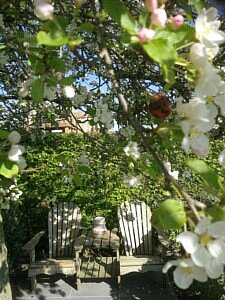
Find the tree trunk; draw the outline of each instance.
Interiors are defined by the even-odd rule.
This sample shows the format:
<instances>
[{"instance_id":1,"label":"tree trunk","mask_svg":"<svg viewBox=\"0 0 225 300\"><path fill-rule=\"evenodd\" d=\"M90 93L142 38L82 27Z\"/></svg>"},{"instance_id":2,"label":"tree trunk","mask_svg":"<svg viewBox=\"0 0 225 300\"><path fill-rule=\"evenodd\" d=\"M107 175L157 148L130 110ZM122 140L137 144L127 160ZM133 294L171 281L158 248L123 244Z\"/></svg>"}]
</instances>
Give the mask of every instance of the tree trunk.
<instances>
[{"instance_id":1,"label":"tree trunk","mask_svg":"<svg viewBox=\"0 0 225 300\"><path fill-rule=\"evenodd\" d=\"M12 300L11 288L9 280L9 275L7 259L7 249L5 243L3 227L3 221L1 212L1 208L0 210L0 299L3 300Z\"/></svg>"}]
</instances>

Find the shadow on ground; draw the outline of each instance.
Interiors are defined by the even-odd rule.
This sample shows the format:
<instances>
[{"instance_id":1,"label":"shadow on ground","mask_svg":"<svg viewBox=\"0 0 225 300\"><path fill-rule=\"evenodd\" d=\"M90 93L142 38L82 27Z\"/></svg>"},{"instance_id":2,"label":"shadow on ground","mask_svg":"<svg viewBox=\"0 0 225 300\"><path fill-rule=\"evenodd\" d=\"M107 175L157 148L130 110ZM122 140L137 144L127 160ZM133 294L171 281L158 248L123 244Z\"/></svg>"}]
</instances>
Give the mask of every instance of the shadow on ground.
<instances>
[{"instance_id":1,"label":"shadow on ground","mask_svg":"<svg viewBox=\"0 0 225 300\"><path fill-rule=\"evenodd\" d=\"M70 300L89 300L93 299L106 300L127 300L138 299L149 300L147 299L156 300L176 300L176 295L168 284L166 288L163 287L162 275L154 272L149 272L147 273L132 273L122 277L122 282L120 290L117 285L116 280L111 278L103 281L99 279L97 280L82 280L81 289L77 291L75 283L75 277L65 276L60 274L52 276L41 275L37 277L37 288L33 291L30 290L30 282L24 273L11 281L14 300L57 300L61 299Z\"/></svg>"}]
</instances>

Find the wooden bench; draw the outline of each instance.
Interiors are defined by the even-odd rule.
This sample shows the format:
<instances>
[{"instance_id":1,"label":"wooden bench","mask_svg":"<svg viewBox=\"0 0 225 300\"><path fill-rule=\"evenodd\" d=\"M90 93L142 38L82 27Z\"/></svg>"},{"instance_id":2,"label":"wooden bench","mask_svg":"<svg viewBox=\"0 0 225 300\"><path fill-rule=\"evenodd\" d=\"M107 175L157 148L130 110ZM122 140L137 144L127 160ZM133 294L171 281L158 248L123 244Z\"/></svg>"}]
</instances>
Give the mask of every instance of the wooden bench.
<instances>
[{"instance_id":1,"label":"wooden bench","mask_svg":"<svg viewBox=\"0 0 225 300\"><path fill-rule=\"evenodd\" d=\"M62 273L66 275L73 275L76 273L74 244L80 232L81 213L79 208L72 202L66 203L60 203L56 205L49 211L48 218L48 228L49 250L49 259L42 261L35 261L35 249L40 239L45 233L45 230L38 233L28 242L23 246L23 250L29 254L30 258L30 263L28 273L28 277L32 278L31 279L31 283L32 289L36 286L36 275L40 274L44 274L51 275L58 273Z\"/></svg>"},{"instance_id":2,"label":"wooden bench","mask_svg":"<svg viewBox=\"0 0 225 300\"><path fill-rule=\"evenodd\" d=\"M120 256L119 260L120 274L124 275L131 272L133 272L161 271L164 264L163 256L157 256L153 255L152 232L151 215L151 211L149 207L143 202L138 201L136 202L126 202L121 205L118 211L118 215L119 221L120 231L122 238L123 245L125 250L125 255ZM168 246L169 240L162 231L158 232L160 241L164 246Z\"/></svg>"}]
</instances>

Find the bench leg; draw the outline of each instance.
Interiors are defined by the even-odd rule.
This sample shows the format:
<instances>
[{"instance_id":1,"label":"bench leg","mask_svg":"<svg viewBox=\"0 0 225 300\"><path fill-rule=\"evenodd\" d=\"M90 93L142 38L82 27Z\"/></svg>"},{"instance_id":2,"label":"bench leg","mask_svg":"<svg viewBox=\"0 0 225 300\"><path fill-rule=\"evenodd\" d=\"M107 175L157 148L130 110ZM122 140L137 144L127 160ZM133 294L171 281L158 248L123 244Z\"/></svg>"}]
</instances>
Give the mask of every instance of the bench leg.
<instances>
[{"instance_id":1,"label":"bench leg","mask_svg":"<svg viewBox=\"0 0 225 300\"><path fill-rule=\"evenodd\" d=\"M117 263L117 280L118 288L122 287L121 286L121 282L120 269L120 256L118 248L116 251Z\"/></svg>"},{"instance_id":2,"label":"bench leg","mask_svg":"<svg viewBox=\"0 0 225 300\"><path fill-rule=\"evenodd\" d=\"M36 280L36 276L33 276L29 279L31 279L31 289L32 291L35 290L37 281Z\"/></svg>"},{"instance_id":3,"label":"bench leg","mask_svg":"<svg viewBox=\"0 0 225 300\"><path fill-rule=\"evenodd\" d=\"M77 290L79 290L81 286L80 273L80 252L77 251L76 254L76 260L75 264L76 270L76 278Z\"/></svg>"}]
</instances>

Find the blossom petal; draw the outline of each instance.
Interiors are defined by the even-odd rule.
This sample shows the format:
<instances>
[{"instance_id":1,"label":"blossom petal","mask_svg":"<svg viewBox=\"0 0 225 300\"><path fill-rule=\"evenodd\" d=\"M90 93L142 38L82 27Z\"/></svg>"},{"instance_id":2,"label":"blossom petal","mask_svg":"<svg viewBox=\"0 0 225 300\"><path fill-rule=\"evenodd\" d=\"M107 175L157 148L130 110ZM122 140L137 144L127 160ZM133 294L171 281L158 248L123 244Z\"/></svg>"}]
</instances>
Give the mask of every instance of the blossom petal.
<instances>
[{"instance_id":1,"label":"blossom petal","mask_svg":"<svg viewBox=\"0 0 225 300\"><path fill-rule=\"evenodd\" d=\"M211 223L211 220L207 217L203 217L205 218L200 219L199 223L196 225L195 229L195 233L200 235L201 234L206 233L208 228Z\"/></svg>"},{"instance_id":2,"label":"blossom petal","mask_svg":"<svg viewBox=\"0 0 225 300\"><path fill-rule=\"evenodd\" d=\"M180 260L171 260L167 262L164 266L162 270L163 273L167 273L167 272L170 268L174 266L178 266L180 262Z\"/></svg>"},{"instance_id":3,"label":"blossom petal","mask_svg":"<svg viewBox=\"0 0 225 300\"><path fill-rule=\"evenodd\" d=\"M209 253L206 249L206 248L200 245L198 245L198 249L194 252L191 255L191 257L194 263L195 264L200 267L205 267L210 259L211 257Z\"/></svg>"},{"instance_id":4,"label":"blossom petal","mask_svg":"<svg viewBox=\"0 0 225 300\"><path fill-rule=\"evenodd\" d=\"M204 268L199 267L194 265L193 267L194 279L196 279L198 281L202 282L206 282L208 278L207 274Z\"/></svg>"},{"instance_id":5,"label":"blossom petal","mask_svg":"<svg viewBox=\"0 0 225 300\"><path fill-rule=\"evenodd\" d=\"M179 267L177 267L173 274L174 281L177 286L182 289L186 289L190 286L193 281L193 277L192 273L185 272L185 268Z\"/></svg>"},{"instance_id":6,"label":"blossom petal","mask_svg":"<svg viewBox=\"0 0 225 300\"><path fill-rule=\"evenodd\" d=\"M220 277L223 272L224 267L222 263L216 261L218 260L215 259L210 259L208 263L205 267L205 269L208 275L211 279L215 279L219 277Z\"/></svg>"},{"instance_id":7,"label":"blossom petal","mask_svg":"<svg viewBox=\"0 0 225 300\"><path fill-rule=\"evenodd\" d=\"M222 264L225 260L225 243L223 241L219 240L215 240L209 243L208 243L207 247L211 255L219 261L217 262L222 262Z\"/></svg>"},{"instance_id":8,"label":"blossom petal","mask_svg":"<svg viewBox=\"0 0 225 300\"><path fill-rule=\"evenodd\" d=\"M195 234L191 232L185 231L187 232L181 232L183 233L179 234L176 240L181 243L186 251L187 252L191 254L197 250L198 246L198 236Z\"/></svg>"},{"instance_id":9,"label":"blossom petal","mask_svg":"<svg viewBox=\"0 0 225 300\"><path fill-rule=\"evenodd\" d=\"M223 221L217 221L219 222L215 222L210 225L208 229L208 233L213 237L216 238L220 238L224 240L225 240L225 222Z\"/></svg>"},{"instance_id":10,"label":"blossom petal","mask_svg":"<svg viewBox=\"0 0 225 300\"><path fill-rule=\"evenodd\" d=\"M219 164L224 168L225 168L225 150L223 150L219 155L218 160Z\"/></svg>"}]
</instances>

